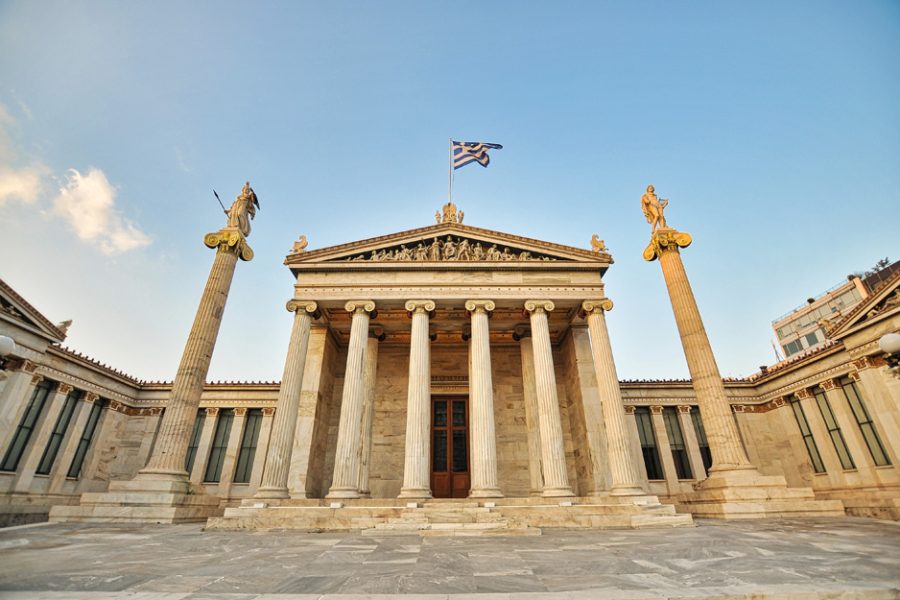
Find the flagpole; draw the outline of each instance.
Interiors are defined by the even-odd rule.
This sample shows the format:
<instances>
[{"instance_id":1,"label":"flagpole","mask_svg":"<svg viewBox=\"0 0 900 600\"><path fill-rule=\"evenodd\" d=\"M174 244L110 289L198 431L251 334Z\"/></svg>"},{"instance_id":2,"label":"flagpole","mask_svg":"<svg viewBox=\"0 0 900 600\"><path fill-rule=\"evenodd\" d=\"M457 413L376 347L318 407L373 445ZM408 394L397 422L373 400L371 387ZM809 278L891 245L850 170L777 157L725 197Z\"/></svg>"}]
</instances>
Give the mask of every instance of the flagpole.
<instances>
[{"instance_id":1,"label":"flagpole","mask_svg":"<svg viewBox=\"0 0 900 600\"><path fill-rule=\"evenodd\" d=\"M448 202L452 202L452 186L453 164L453 155L452 138L448 138L448 155L449 159L448 168Z\"/></svg>"}]
</instances>

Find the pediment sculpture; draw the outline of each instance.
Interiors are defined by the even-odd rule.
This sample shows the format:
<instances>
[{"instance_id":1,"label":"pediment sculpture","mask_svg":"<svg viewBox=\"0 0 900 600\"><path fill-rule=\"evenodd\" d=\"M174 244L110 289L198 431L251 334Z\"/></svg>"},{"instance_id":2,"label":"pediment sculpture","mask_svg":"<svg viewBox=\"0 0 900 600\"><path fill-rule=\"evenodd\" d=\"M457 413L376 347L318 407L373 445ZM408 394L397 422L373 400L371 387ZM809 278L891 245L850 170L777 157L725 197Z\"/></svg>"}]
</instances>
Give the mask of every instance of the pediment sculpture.
<instances>
[{"instance_id":1,"label":"pediment sculpture","mask_svg":"<svg viewBox=\"0 0 900 600\"><path fill-rule=\"evenodd\" d=\"M430 241L424 239L413 245L402 244L389 248L374 249L367 253L338 259L342 261L399 262L497 262L530 261L554 261L556 258L526 250L450 235L435 237Z\"/></svg>"}]
</instances>

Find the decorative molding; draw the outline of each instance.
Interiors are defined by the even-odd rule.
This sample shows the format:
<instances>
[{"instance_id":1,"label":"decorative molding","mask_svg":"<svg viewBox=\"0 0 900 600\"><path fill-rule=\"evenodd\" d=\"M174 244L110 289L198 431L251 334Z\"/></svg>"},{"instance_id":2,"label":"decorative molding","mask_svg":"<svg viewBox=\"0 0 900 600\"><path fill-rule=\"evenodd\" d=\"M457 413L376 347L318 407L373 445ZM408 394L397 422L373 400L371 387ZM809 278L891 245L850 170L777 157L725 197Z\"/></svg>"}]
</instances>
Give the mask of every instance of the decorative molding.
<instances>
[{"instance_id":1,"label":"decorative molding","mask_svg":"<svg viewBox=\"0 0 900 600\"><path fill-rule=\"evenodd\" d=\"M856 370L861 371L870 368L877 368L886 366L886 363L881 356L864 356L852 361L852 363Z\"/></svg>"},{"instance_id":2,"label":"decorative molding","mask_svg":"<svg viewBox=\"0 0 900 600\"><path fill-rule=\"evenodd\" d=\"M212 417L213 417L217 416L221 408L217 407L206 407L205 409L207 416Z\"/></svg>"},{"instance_id":3,"label":"decorative molding","mask_svg":"<svg viewBox=\"0 0 900 600\"><path fill-rule=\"evenodd\" d=\"M837 379L832 378L828 378L820 382L819 385L826 391L830 391L835 390L840 388L840 385Z\"/></svg>"},{"instance_id":4,"label":"decorative molding","mask_svg":"<svg viewBox=\"0 0 900 600\"><path fill-rule=\"evenodd\" d=\"M815 397L810 388L804 387L795 391L794 393L798 399L803 400Z\"/></svg>"},{"instance_id":5,"label":"decorative molding","mask_svg":"<svg viewBox=\"0 0 900 600\"><path fill-rule=\"evenodd\" d=\"M82 399L85 403L92 404L96 402L100 399L99 395L93 392L88 391L84 395Z\"/></svg>"},{"instance_id":6,"label":"decorative molding","mask_svg":"<svg viewBox=\"0 0 900 600\"><path fill-rule=\"evenodd\" d=\"M687 414L691 412L692 406L688 405L679 405L678 404L677 409L679 413Z\"/></svg>"},{"instance_id":7,"label":"decorative molding","mask_svg":"<svg viewBox=\"0 0 900 600\"><path fill-rule=\"evenodd\" d=\"M262 410L262 415L265 417L270 417L274 416L276 409L275 407L264 407L260 410Z\"/></svg>"},{"instance_id":8,"label":"decorative molding","mask_svg":"<svg viewBox=\"0 0 900 600\"><path fill-rule=\"evenodd\" d=\"M71 384L60 382L57 387L56 391L58 394L67 395L72 392L74 388Z\"/></svg>"},{"instance_id":9,"label":"decorative molding","mask_svg":"<svg viewBox=\"0 0 900 600\"><path fill-rule=\"evenodd\" d=\"M248 409L245 407L236 407L233 409L235 417L244 417L246 414Z\"/></svg>"},{"instance_id":10,"label":"decorative molding","mask_svg":"<svg viewBox=\"0 0 900 600\"><path fill-rule=\"evenodd\" d=\"M624 409L625 414L629 415L633 415L635 413L636 407L632 405L626 405L625 404Z\"/></svg>"},{"instance_id":11,"label":"decorative molding","mask_svg":"<svg viewBox=\"0 0 900 600\"><path fill-rule=\"evenodd\" d=\"M663 412L663 408L665 408L661 405L650 405L650 410L652 414L654 414L661 415Z\"/></svg>"}]
</instances>

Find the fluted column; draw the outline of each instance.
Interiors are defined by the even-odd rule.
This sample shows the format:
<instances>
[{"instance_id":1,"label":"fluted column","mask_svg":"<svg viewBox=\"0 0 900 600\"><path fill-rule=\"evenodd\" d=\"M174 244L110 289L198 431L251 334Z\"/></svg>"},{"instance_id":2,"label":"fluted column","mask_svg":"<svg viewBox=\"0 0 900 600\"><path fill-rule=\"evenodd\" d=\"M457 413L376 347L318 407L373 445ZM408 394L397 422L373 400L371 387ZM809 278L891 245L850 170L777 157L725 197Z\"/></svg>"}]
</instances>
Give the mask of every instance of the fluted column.
<instances>
[{"instance_id":1,"label":"fluted column","mask_svg":"<svg viewBox=\"0 0 900 600\"><path fill-rule=\"evenodd\" d=\"M534 359L530 328L524 326L517 329L513 336L520 342L520 354L522 369L522 380L529 462L530 496L540 496L543 488L543 480L541 458L540 417L539 419L534 370L535 363Z\"/></svg>"},{"instance_id":2,"label":"fluted column","mask_svg":"<svg viewBox=\"0 0 900 600\"><path fill-rule=\"evenodd\" d=\"M644 260L659 260L667 287L693 385L699 405L713 460L710 472L725 471L740 469L754 469L748 458L741 442L735 421L702 319L680 256L679 247L687 247L692 240L689 234L670 229L660 229L652 234L651 243L644 252Z\"/></svg>"},{"instance_id":3,"label":"fluted column","mask_svg":"<svg viewBox=\"0 0 900 600\"><path fill-rule=\"evenodd\" d=\"M430 300L411 300L404 304L412 319L408 391L407 421L405 446L404 479L399 498L431 498L430 481L430 430L431 426L429 314L435 309L435 303Z\"/></svg>"},{"instance_id":4,"label":"fluted column","mask_svg":"<svg viewBox=\"0 0 900 600\"><path fill-rule=\"evenodd\" d=\"M384 337L384 333L378 328L374 331L370 330L365 357L363 414L361 426L361 435L359 447L360 454L359 467L359 479L358 488L361 497L370 497L369 482L369 475L372 441L372 431L374 420L374 409L376 377L379 343Z\"/></svg>"},{"instance_id":5,"label":"fluted column","mask_svg":"<svg viewBox=\"0 0 900 600\"><path fill-rule=\"evenodd\" d=\"M625 417L624 404L622 399L604 312L612 309L613 303L607 297L596 301L591 300L581 303L590 335L593 361L603 413L607 436L608 455L611 478L611 495L641 495L646 493L641 487L635 467L635 458L632 454Z\"/></svg>"},{"instance_id":6,"label":"fluted column","mask_svg":"<svg viewBox=\"0 0 900 600\"><path fill-rule=\"evenodd\" d=\"M554 302L547 300L530 300L525 302L525 309L530 315L530 319L535 367L535 379L538 404L542 449L542 460L544 484L542 495L546 497L569 497L574 495L568 480L562 429L550 338L547 313L555 308Z\"/></svg>"},{"instance_id":7,"label":"fluted column","mask_svg":"<svg viewBox=\"0 0 900 600\"><path fill-rule=\"evenodd\" d=\"M375 310L374 301L349 301L344 308L352 314L351 328L342 397L332 484L326 498L358 498L361 427L363 415L363 403L365 394L364 379L367 339L371 312Z\"/></svg>"},{"instance_id":8,"label":"fluted column","mask_svg":"<svg viewBox=\"0 0 900 600\"><path fill-rule=\"evenodd\" d=\"M187 484L188 475L184 468L184 464L191 433L211 360L238 258L250 260L253 254L239 230L226 228L217 233L207 234L203 242L208 246L217 249L214 261L192 325L160 426L158 437L147 465L139 471L138 478L167 479Z\"/></svg>"},{"instance_id":9,"label":"fluted column","mask_svg":"<svg viewBox=\"0 0 900 600\"><path fill-rule=\"evenodd\" d=\"M289 494L287 485L301 390L308 347L312 320L319 316L317 303L310 301L292 300L287 303L287 310L295 313L283 375L279 391L278 401L271 432L261 484L255 496L259 498L288 498Z\"/></svg>"},{"instance_id":10,"label":"fluted column","mask_svg":"<svg viewBox=\"0 0 900 600\"><path fill-rule=\"evenodd\" d=\"M489 313L495 309L495 303L490 300L470 300L465 303L465 308L471 315L471 331L469 356L471 458L471 480L470 497L477 498L502 497L498 481L495 424L489 334Z\"/></svg>"}]
</instances>

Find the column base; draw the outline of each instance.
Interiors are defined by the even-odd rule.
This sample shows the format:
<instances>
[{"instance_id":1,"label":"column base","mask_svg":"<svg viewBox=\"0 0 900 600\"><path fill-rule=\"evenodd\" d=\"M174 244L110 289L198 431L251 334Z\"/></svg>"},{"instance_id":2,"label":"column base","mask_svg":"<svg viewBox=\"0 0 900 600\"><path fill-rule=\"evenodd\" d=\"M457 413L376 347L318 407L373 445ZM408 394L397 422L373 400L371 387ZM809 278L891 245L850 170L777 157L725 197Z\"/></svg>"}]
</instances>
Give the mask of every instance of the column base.
<instances>
[{"instance_id":1,"label":"column base","mask_svg":"<svg viewBox=\"0 0 900 600\"><path fill-rule=\"evenodd\" d=\"M679 496L678 507L689 512L695 517L733 519L804 517L840 517L845 515L843 504L838 500L817 500L812 489L807 487L797 488L788 487L784 477L761 475L752 465L748 468L742 466L737 468L712 468L707 479L694 485L694 492Z\"/></svg>"},{"instance_id":2,"label":"column base","mask_svg":"<svg viewBox=\"0 0 900 600\"><path fill-rule=\"evenodd\" d=\"M325 497L325 499L353 499L360 498L359 491L355 488L331 488Z\"/></svg>"},{"instance_id":3,"label":"column base","mask_svg":"<svg viewBox=\"0 0 900 600\"><path fill-rule=\"evenodd\" d=\"M253 498L260 499L287 499L291 497L286 488L274 487L262 487L254 494Z\"/></svg>"},{"instance_id":4,"label":"column base","mask_svg":"<svg viewBox=\"0 0 900 600\"><path fill-rule=\"evenodd\" d=\"M543 497L574 497L575 495L571 488L565 487L567 488L544 488L540 495Z\"/></svg>"},{"instance_id":5,"label":"column base","mask_svg":"<svg viewBox=\"0 0 900 600\"><path fill-rule=\"evenodd\" d=\"M612 496L643 496L647 495L647 492L638 486L613 486L608 493Z\"/></svg>"},{"instance_id":6,"label":"column base","mask_svg":"<svg viewBox=\"0 0 900 600\"><path fill-rule=\"evenodd\" d=\"M406 499L428 499L432 498L431 490L428 488L403 488L397 498Z\"/></svg>"},{"instance_id":7,"label":"column base","mask_svg":"<svg viewBox=\"0 0 900 600\"><path fill-rule=\"evenodd\" d=\"M499 488L482 488L484 489L470 490L468 498L499 498L504 497L502 493Z\"/></svg>"}]
</instances>

